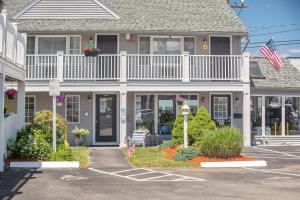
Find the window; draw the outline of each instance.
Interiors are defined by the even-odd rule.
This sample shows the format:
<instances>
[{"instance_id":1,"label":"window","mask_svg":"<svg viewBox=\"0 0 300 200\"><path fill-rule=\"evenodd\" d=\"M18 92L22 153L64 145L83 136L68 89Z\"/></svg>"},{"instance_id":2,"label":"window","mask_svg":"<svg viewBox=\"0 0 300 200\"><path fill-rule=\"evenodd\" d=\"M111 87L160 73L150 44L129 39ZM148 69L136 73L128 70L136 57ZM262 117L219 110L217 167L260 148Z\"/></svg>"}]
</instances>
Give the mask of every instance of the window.
<instances>
[{"instance_id":1,"label":"window","mask_svg":"<svg viewBox=\"0 0 300 200\"><path fill-rule=\"evenodd\" d=\"M139 53L142 54L150 54L150 37L148 36L142 36L140 37L139 38Z\"/></svg>"},{"instance_id":2,"label":"window","mask_svg":"<svg viewBox=\"0 0 300 200\"><path fill-rule=\"evenodd\" d=\"M35 53L35 36L28 36L27 39L27 47L26 51L28 55L36 54Z\"/></svg>"},{"instance_id":3,"label":"window","mask_svg":"<svg viewBox=\"0 0 300 200\"><path fill-rule=\"evenodd\" d=\"M154 95L137 95L136 98L136 128L147 128L152 134L154 131Z\"/></svg>"},{"instance_id":4,"label":"window","mask_svg":"<svg viewBox=\"0 0 300 200\"><path fill-rule=\"evenodd\" d=\"M38 53L41 54L57 54L58 51L61 51L66 52L66 38L64 37L40 37L38 40Z\"/></svg>"},{"instance_id":5,"label":"window","mask_svg":"<svg viewBox=\"0 0 300 200\"><path fill-rule=\"evenodd\" d=\"M212 117L216 120L228 119L228 97L215 97L213 98L214 104L214 111L213 116L215 117Z\"/></svg>"},{"instance_id":6,"label":"window","mask_svg":"<svg viewBox=\"0 0 300 200\"><path fill-rule=\"evenodd\" d=\"M153 41L153 54L174 55L178 55L181 54L181 38L154 38Z\"/></svg>"},{"instance_id":7,"label":"window","mask_svg":"<svg viewBox=\"0 0 300 200\"><path fill-rule=\"evenodd\" d=\"M79 123L80 121L80 96L78 95L67 95L66 98L66 121L69 123Z\"/></svg>"},{"instance_id":8,"label":"window","mask_svg":"<svg viewBox=\"0 0 300 200\"><path fill-rule=\"evenodd\" d=\"M72 54L80 54L81 52L80 37L78 36L70 36L70 46L69 53Z\"/></svg>"},{"instance_id":9,"label":"window","mask_svg":"<svg viewBox=\"0 0 300 200\"><path fill-rule=\"evenodd\" d=\"M195 38L193 37L184 37L184 52L188 52L192 55L196 54L195 53Z\"/></svg>"},{"instance_id":10,"label":"window","mask_svg":"<svg viewBox=\"0 0 300 200\"><path fill-rule=\"evenodd\" d=\"M30 123L33 120L35 112L35 96L26 96L25 99L25 121L26 123Z\"/></svg>"}]
</instances>

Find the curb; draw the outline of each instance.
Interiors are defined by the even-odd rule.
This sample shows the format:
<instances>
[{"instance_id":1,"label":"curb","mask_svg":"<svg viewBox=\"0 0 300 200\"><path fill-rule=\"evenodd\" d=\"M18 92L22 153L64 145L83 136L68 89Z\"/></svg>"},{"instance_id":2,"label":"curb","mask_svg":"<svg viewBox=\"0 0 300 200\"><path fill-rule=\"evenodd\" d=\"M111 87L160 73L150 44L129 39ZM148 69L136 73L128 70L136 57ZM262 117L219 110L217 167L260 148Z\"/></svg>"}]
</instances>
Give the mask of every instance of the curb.
<instances>
[{"instance_id":1,"label":"curb","mask_svg":"<svg viewBox=\"0 0 300 200\"><path fill-rule=\"evenodd\" d=\"M79 162L75 161L66 162L54 161L47 161L45 162L10 162L10 168L78 168L80 167Z\"/></svg>"},{"instance_id":2,"label":"curb","mask_svg":"<svg viewBox=\"0 0 300 200\"><path fill-rule=\"evenodd\" d=\"M267 165L266 161L262 160L258 160L256 161L239 161L221 162L202 162L200 165L200 167L205 168L229 168L246 167L266 167Z\"/></svg>"}]
</instances>

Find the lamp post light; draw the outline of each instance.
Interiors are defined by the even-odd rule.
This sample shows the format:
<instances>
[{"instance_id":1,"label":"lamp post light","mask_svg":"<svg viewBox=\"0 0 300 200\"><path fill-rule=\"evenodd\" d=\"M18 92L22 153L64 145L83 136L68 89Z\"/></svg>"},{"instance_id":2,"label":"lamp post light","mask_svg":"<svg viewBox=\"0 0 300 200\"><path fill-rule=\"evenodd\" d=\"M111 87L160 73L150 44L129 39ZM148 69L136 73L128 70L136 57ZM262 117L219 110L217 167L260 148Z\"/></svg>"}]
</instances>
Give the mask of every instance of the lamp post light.
<instances>
[{"instance_id":1,"label":"lamp post light","mask_svg":"<svg viewBox=\"0 0 300 200\"><path fill-rule=\"evenodd\" d=\"M181 109L182 110L182 114L184 118L184 148L187 148L188 146L188 135L187 131L188 121L187 123L188 116L190 109L190 108L187 104L185 100L184 104Z\"/></svg>"}]
</instances>

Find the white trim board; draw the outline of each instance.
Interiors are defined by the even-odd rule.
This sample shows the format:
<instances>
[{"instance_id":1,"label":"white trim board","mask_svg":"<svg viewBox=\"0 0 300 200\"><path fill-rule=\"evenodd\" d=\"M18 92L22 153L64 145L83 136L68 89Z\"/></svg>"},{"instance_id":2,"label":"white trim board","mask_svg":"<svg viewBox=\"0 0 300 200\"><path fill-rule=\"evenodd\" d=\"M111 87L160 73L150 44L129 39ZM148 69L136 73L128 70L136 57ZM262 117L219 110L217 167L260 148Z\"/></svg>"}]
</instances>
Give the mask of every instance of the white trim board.
<instances>
[{"instance_id":1,"label":"white trim board","mask_svg":"<svg viewBox=\"0 0 300 200\"><path fill-rule=\"evenodd\" d=\"M41 162L11 162L10 164L10 168L78 168L80 167L79 162L75 161L62 161L64 162L56 161L43 161Z\"/></svg>"},{"instance_id":2,"label":"white trim board","mask_svg":"<svg viewBox=\"0 0 300 200\"><path fill-rule=\"evenodd\" d=\"M28 4L22 9L13 16L13 19L70 19L87 18L110 19L118 19L121 17L118 15L98 0L82 0L81 2L77 2L77 7L74 6L74 1L71 5L70 2L63 3L64 0L56 1L55 0L50 4L51 0L47 0L46 6L44 5L38 6L38 4L42 4L44 0L34 0ZM62 11L66 10L74 10L74 13L68 14ZM87 9L82 5L86 5L87 4L92 7ZM78 8L83 11L81 14L77 13ZM93 9L94 14L90 14L90 9ZM35 9L35 12L30 13L31 9ZM55 12L53 11L55 8Z\"/></svg>"}]
</instances>

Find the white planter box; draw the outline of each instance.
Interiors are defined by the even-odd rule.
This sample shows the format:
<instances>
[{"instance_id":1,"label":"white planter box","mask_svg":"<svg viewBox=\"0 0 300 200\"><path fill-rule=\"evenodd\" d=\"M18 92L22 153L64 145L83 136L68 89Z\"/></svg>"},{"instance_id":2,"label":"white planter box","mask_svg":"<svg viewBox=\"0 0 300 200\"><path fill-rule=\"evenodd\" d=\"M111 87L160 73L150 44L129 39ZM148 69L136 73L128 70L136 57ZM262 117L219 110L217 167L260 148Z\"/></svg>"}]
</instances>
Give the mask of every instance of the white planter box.
<instances>
[{"instance_id":1,"label":"white planter box","mask_svg":"<svg viewBox=\"0 0 300 200\"><path fill-rule=\"evenodd\" d=\"M199 165L203 168L228 168L245 167L266 167L267 165L266 161L262 160L257 160L259 161L239 161L221 162L203 162Z\"/></svg>"},{"instance_id":2,"label":"white planter box","mask_svg":"<svg viewBox=\"0 0 300 200\"><path fill-rule=\"evenodd\" d=\"M61 161L63 162L57 161L47 161L43 162L43 161L41 162L10 162L10 168L79 168L79 162L75 161Z\"/></svg>"}]
</instances>

